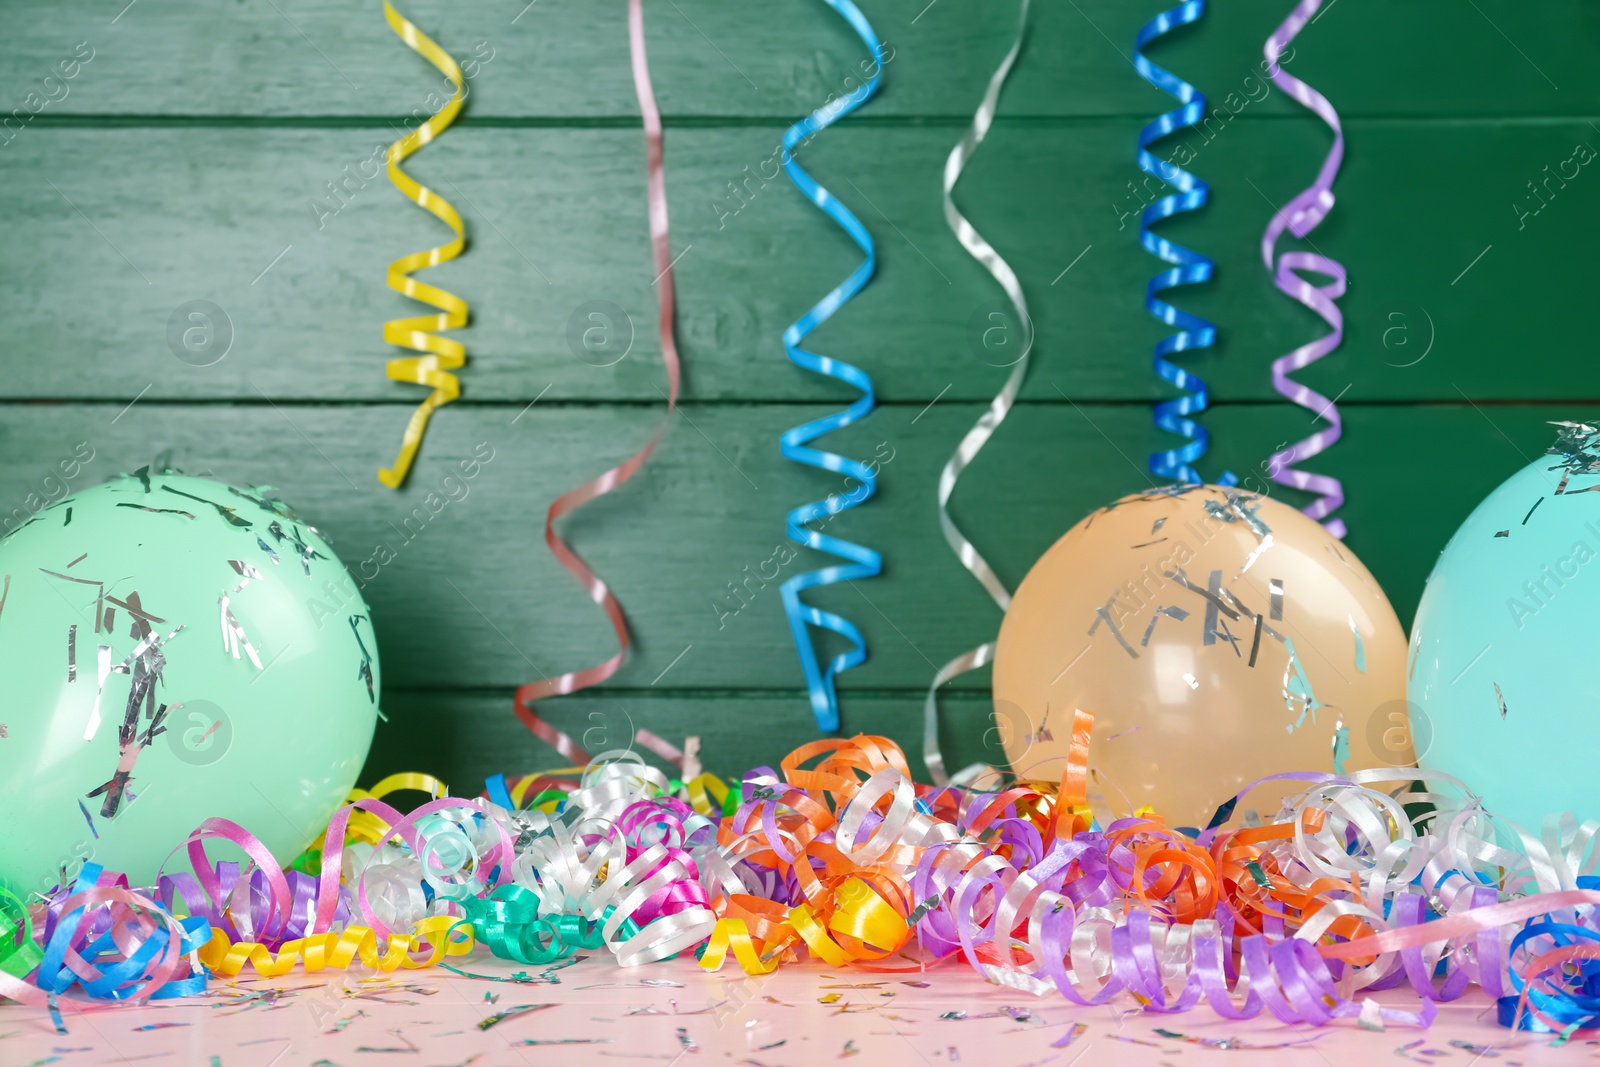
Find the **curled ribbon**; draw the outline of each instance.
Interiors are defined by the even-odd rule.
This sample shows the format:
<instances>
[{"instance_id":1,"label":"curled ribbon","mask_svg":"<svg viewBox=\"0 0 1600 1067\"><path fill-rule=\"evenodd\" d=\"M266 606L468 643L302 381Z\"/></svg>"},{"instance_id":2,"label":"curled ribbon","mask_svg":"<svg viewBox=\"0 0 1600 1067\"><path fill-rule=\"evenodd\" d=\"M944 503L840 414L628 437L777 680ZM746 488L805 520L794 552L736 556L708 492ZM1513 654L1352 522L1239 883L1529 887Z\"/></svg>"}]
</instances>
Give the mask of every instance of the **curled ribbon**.
<instances>
[{"instance_id":1,"label":"curled ribbon","mask_svg":"<svg viewBox=\"0 0 1600 1067\"><path fill-rule=\"evenodd\" d=\"M821 730L830 732L840 727L835 677L866 659L865 639L857 627L842 616L804 604L799 595L807 589L881 574L882 557L874 551L812 529L807 524L824 516L831 517L870 498L875 490L875 474L869 465L809 446L814 439L862 419L874 406L873 386L867 374L851 364L810 352L799 346L805 337L863 288L876 271L873 240L857 217L797 164L791 154L800 143L860 107L878 90L885 61L883 44L851 0L825 0L848 21L872 55L876 70L855 91L816 110L790 127L783 136L782 165L796 187L849 235L865 256L862 264L782 334L788 358L797 366L847 384L863 394L845 409L787 431L779 437L782 456L806 465L856 478L860 486L843 495L831 493L825 501L797 506L787 517L787 534L793 541L849 561L790 578L781 587L782 600L800 658L812 709ZM812 626L838 633L853 645L822 668L810 632Z\"/></svg>"},{"instance_id":2,"label":"curled ribbon","mask_svg":"<svg viewBox=\"0 0 1600 1067\"><path fill-rule=\"evenodd\" d=\"M1061 785L1019 783L996 793L912 784L903 754L885 738L820 739L746 775L737 788L672 780L626 751L598 754L550 811L438 796L406 814L365 793L330 820L318 878L280 868L258 839L227 820L207 819L182 845L190 870L161 875L156 890L136 890L92 864L32 916L17 898L0 893L0 995L51 1008L58 997L106 1003L203 992L207 974L187 964L196 955L212 973L273 975L363 964L382 970L432 966L481 944L519 963L555 963L581 948L605 948L625 967L700 947L701 967L717 969L731 956L750 974L809 956L835 966L902 972L958 955L998 985L1087 1005L1125 996L1149 1012L1181 1012L1204 1004L1228 1020L1262 1015L1320 1026L1339 1019L1423 1025L1475 984L1496 1001L1503 1025L1567 1034L1600 1021L1600 822L1553 816L1535 833L1492 817L1462 784L1439 772L1286 773L1262 780L1299 783L1272 820L1197 832L1172 829L1148 809L1099 825L1085 803L1093 715L1078 709ZM1423 1000L1417 1011L1381 1006L1366 994L1406 984ZM251 867L208 859L210 841L239 846ZM350 832L358 813L369 817L378 845ZM391 780L428 789L426 775Z\"/></svg>"},{"instance_id":3,"label":"curled ribbon","mask_svg":"<svg viewBox=\"0 0 1600 1067\"><path fill-rule=\"evenodd\" d=\"M189 955L206 944L211 932L204 918L178 919L145 894L129 888L125 877L105 874L99 864L85 863L73 887L62 890L49 906L47 926L37 944L29 912L19 898L0 887L0 996L57 1011L56 997L74 994L105 1003L191 995L204 991L205 973L190 970Z\"/></svg>"},{"instance_id":4,"label":"curled ribbon","mask_svg":"<svg viewBox=\"0 0 1600 1067\"><path fill-rule=\"evenodd\" d=\"M1306 784L1270 824L1174 831L1147 810L1099 828L1085 808L1091 714L1076 712L1069 764L1054 795L1020 784L997 794L911 786L900 752L881 737L817 742L793 752L778 773L762 767L746 776L739 808L721 827L724 850L745 882L759 881L762 894L733 893L716 904L720 920L701 956L701 966L716 970L731 954L749 974L764 973L804 952L830 964L879 968L914 935L927 959L958 953L998 984L1033 993L1057 992L1076 1004L1099 1004L1125 994L1149 1011L1184 1011L1204 1002L1225 1019L1270 1014L1283 1021L1322 1025L1341 1018L1426 1026L1438 1001L1458 998L1474 983L1496 998L1505 1024L1565 1031L1600 1019L1600 930L1594 918L1600 899L1600 823L1553 819L1538 836L1493 820L1458 782L1431 772L1424 792L1376 791L1395 771L1274 775ZM1406 983L1424 1000L1417 1011L1383 1007L1361 994ZM1432 813L1411 815L1400 796ZM1525 923L1513 939L1504 929Z\"/></svg>"},{"instance_id":5,"label":"curled ribbon","mask_svg":"<svg viewBox=\"0 0 1600 1067\"><path fill-rule=\"evenodd\" d=\"M1162 161L1149 151L1149 145L1174 131L1200 122L1206 111L1206 98L1190 84L1149 61L1141 51L1152 41L1178 27L1197 21L1205 9L1204 0L1190 0L1153 18L1137 32L1133 58L1135 68L1146 81L1175 97L1181 106L1157 117L1139 132L1137 161L1141 169L1177 190L1145 207L1140 216L1140 242L1146 250L1174 266L1149 281L1145 304L1152 315L1179 331L1157 342L1153 366L1158 376L1186 394L1157 404L1154 411L1155 426L1190 439L1183 446L1150 454L1149 469L1152 474L1189 483L1203 482L1194 465L1207 450L1207 430L1188 416L1204 411L1208 403L1206 384L1196 375L1174 364L1168 357L1183 351L1210 347L1215 341L1215 326L1158 298L1166 289L1209 281L1213 272L1213 261L1153 233L1149 226L1174 215L1199 209L1208 199L1209 185L1168 161Z\"/></svg>"},{"instance_id":6,"label":"curled ribbon","mask_svg":"<svg viewBox=\"0 0 1600 1067\"><path fill-rule=\"evenodd\" d=\"M1335 204L1332 185L1342 161L1344 143L1338 115L1323 95L1279 67L1278 58L1322 6L1322 0L1302 0L1266 41L1264 49L1270 79L1299 103L1320 117L1334 132L1334 142L1313 184L1274 214L1262 237L1262 256L1278 290L1313 310L1326 321L1333 332L1272 361L1273 386L1281 395L1325 420L1328 425L1268 459L1268 471L1274 482L1319 494L1303 511L1321 522L1336 537L1343 538L1347 532L1343 519L1327 517L1345 502L1341 481L1329 475L1312 473L1291 466L1298 459L1308 459L1326 450L1341 437L1342 425L1334 402L1289 377L1290 373L1304 368L1335 350L1342 342L1342 315L1334 302L1346 292L1346 271L1340 263L1319 254L1303 252L1276 253L1276 243L1285 230L1300 239L1309 236ZM1301 271L1331 278L1327 284L1316 285L1304 278Z\"/></svg>"},{"instance_id":7,"label":"curled ribbon","mask_svg":"<svg viewBox=\"0 0 1600 1067\"><path fill-rule=\"evenodd\" d=\"M546 512L545 539L551 552L607 616L619 643L618 652L601 664L523 685L515 691L514 712L527 728L575 764L586 764L591 756L569 736L542 719L531 705L545 697L572 693L606 681L621 667L631 643L622 606L606 584L555 532L555 521L625 483L643 466L658 444L674 412L679 391L680 363L674 338L675 294L664 178L661 118L652 89L645 46L641 0L629 0L629 41L633 78L646 136L647 178L649 225L658 296L658 329L668 386L666 413L645 445L623 462L559 497Z\"/></svg>"},{"instance_id":8,"label":"curled ribbon","mask_svg":"<svg viewBox=\"0 0 1600 1067\"><path fill-rule=\"evenodd\" d=\"M1022 0L1013 43L992 76L970 126L945 160L942 194L946 221L959 243L1002 287L1015 310L1022 332L1022 349L1003 386L979 420L969 430L941 470L937 490L939 521L944 537L964 568L981 583L1002 612L1009 608L1011 595L989 564L956 525L946 508L962 473L997 430L1013 406L1027 373L1033 340L1033 327L1019 280L1008 264L957 209L951 195L966 165L988 133L996 112L999 96L1025 40L1030 0ZM949 782L938 736L938 688L952 679L991 662L995 646L991 640L957 656L938 669L925 698L923 760L937 786Z\"/></svg>"},{"instance_id":9,"label":"curled ribbon","mask_svg":"<svg viewBox=\"0 0 1600 1067\"><path fill-rule=\"evenodd\" d=\"M406 197L453 229L456 238L447 244L399 258L388 266L387 283L390 288L439 310L439 314L387 321L383 328L384 341L428 354L389 360L386 372L390 379L429 386L431 392L414 411L404 432L401 447L393 466L379 470L379 481L393 489L404 483L433 411L459 397L459 383L452 371L465 365L465 346L431 331L459 328L467 323L468 305L463 299L443 290L418 282L409 276L412 272L452 260L461 254L465 245L465 227L458 213L447 201L406 174L399 164L444 131L455 119L466 96L462 73L453 58L394 9L389 0L384 0L384 11L389 27L413 50L424 57L454 85L456 91L435 115L388 147L387 172L389 179Z\"/></svg>"}]
</instances>

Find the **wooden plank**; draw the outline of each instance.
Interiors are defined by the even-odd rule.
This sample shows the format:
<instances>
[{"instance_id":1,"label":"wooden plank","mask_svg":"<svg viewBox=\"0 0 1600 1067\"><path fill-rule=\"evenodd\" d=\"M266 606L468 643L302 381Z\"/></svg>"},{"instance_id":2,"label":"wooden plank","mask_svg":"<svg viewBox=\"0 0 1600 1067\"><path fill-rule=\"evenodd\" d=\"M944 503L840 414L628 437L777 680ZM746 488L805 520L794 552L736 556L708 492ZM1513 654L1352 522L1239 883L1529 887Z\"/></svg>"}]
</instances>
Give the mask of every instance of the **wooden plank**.
<instances>
[{"instance_id":1,"label":"wooden plank","mask_svg":"<svg viewBox=\"0 0 1600 1067\"><path fill-rule=\"evenodd\" d=\"M390 33L377 0L332 5L311 0L248 0L197 7L182 0L139 0L126 6L92 0L21 0L12 4L6 38L0 45L0 103L49 115L391 116L423 108L443 80ZM1347 118L1362 115L1584 115L1600 109L1600 75L1592 61L1593 11L1580 0L1555 0L1535 5L1486 0L1458 9L1363 0L1336 0L1304 35L1290 66L1328 95ZM645 4L651 61L662 108L670 116L754 116L791 119L848 90L866 53L844 22L818 2L770 7L711 0ZM412 0L401 7L418 25L463 61L478 58L468 119L618 117L638 114L628 71L625 7L572 0L491 0L463 7L438 0ZM1005 97L1004 115L1148 115L1172 103L1128 69L1133 35L1167 0L1077 0L1036 4L1033 43ZM871 107L877 116L967 115L1009 41L1017 5L965 0L873 0L861 6L892 50L885 92ZM1154 55L1220 102L1231 92L1258 95L1262 42L1293 5L1214 5L1198 25L1156 45ZM57 68L84 41L94 57L64 83ZM1294 110L1276 93L1253 108L1271 116Z\"/></svg>"},{"instance_id":2,"label":"wooden plank","mask_svg":"<svg viewBox=\"0 0 1600 1067\"><path fill-rule=\"evenodd\" d=\"M142 400L131 405L0 405L0 516L50 488L43 480L80 440L96 449L80 484L149 462L158 448L188 472L212 471L232 481L272 485L330 537L345 563L364 576L389 686L403 688L503 687L600 662L615 648L603 616L547 554L540 527L549 500L628 455L645 440L661 412L651 407L449 408L439 414L405 493L379 486L374 471L392 457L407 412L393 405L171 405ZM693 406L674 422L657 457L635 481L565 522L566 537L613 587L630 613L637 647L615 684L636 688L795 688L800 672L780 604L779 583L823 563L823 556L789 557L782 526L786 510L845 488L840 480L785 461L777 453L777 434L826 410L816 405ZM982 405L942 401L928 408L890 406L823 442L847 454L881 460L880 494L827 527L833 533L884 551L888 569L882 578L820 590L811 600L860 624L872 658L843 679L844 688L915 689L948 658L994 635L1000 615L942 542L933 506L937 472ZM1596 406L1349 406L1346 440L1308 467L1346 479L1350 541L1408 620L1438 550L1481 497L1554 440L1546 419L1600 417ZM1123 493L1147 486L1141 455L1160 442L1142 405L1023 405L973 465L953 503L956 518L1009 584L1082 515ZM1273 447L1310 430L1311 418L1287 405L1238 405L1210 412L1215 447L1204 469L1214 474L1226 465L1246 479ZM495 454L470 483L444 480L481 443Z\"/></svg>"},{"instance_id":3,"label":"wooden plank","mask_svg":"<svg viewBox=\"0 0 1600 1067\"><path fill-rule=\"evenodd\" d=\"M688 734L701 737L704 768L732 784L746 771L762 765L773 767L794 748L819 737L802 690L784 693L707 691L694 693L627 690L562 698L542 706L548 720L596 752L626 745L633 729L645 727L681 746ZM385 775L402 770L423 770L442 778L457 795L478 795L488 774L520 774L564 766L560 755L527 732L512 714L510 692L387 690L383 698L387 723L380 723L359 784L369 786ZM891 738L901 746L917 780L929 781L922 758L922 704L920 692L853 694L841 714L843 737L863 732ZM986 693L957 693L942 701L941 737L947 764L954 770L978 761L1004 765ZM638 748L648 762L668 771L669 764Z\"/></svg>"},{"instance_id":4,"label":"wooden plank","mask_svg":"<svg viewBox=\"0 0 1600 1067\"><path fill-rule=\"evenodd\" d=\"M363 165L388 135L383 129L299 130L190 128L31 130L6 149L0 208L10 227L0 273L12 346L7 394L39 398L146 399L411 399L418 390L385 380L381 321L420 310L383 286L388 260L445 239L445 230ZM1337 207L1313 240L1350 270L1346 347L1300 377L1327 395L1359 400L1600 397L1600 364L1563 357L1586 341L1569 271L1574 251L1600 244L1600 196L1573 146L1600 142L1587 122L1354 122ZM463 258L424 274L471 302L463 392L471 401L659 400L662 377L653 330L655 290L645 231L641 136L635 130L473 130L454 131L419 155L415 172L460 206L472 239ZM1145 284L1161 264L1137 244L1137 211L1160 191L1132 184L1135 120L1098 120L1049 129L999 129L958 191L963 207L1020 272L1038 325L1037 365L1025 397L1151 400L1166 394L1148 361L1165 329L1142 308ZM810 399L843 395L787 363L781 331L860 261L848 239L774 172L775 132L751 128L671 130L667 158L688 395L700 399ZM1010 355L986 352L979 342L1001 295L946 231L936 181L955 130L842 128L806 148L806 164L860 213L880 245L880 274L859 299L814 335L815 350L860 363L888 402L988 398L1001 384ZM1321 321L1273 289L1259 258L1259 233L1274 208L1310 179L1329 139L1315 122L1240 123L1189 143L1215 198L1201 214L1165 222L1161 232L1217 258L1217 279L1174 298L1220 325L1217 348L1182 358L1221 399L1270 400L1269 361L1325 331ZM180 346L193 299L223 307L234 338L224 359ZM599 300L623 310L610 354L586 352L581 340ZM1507 353L1521 355L1515 376L1505 373Z\"/></svg>"}]
</instances>

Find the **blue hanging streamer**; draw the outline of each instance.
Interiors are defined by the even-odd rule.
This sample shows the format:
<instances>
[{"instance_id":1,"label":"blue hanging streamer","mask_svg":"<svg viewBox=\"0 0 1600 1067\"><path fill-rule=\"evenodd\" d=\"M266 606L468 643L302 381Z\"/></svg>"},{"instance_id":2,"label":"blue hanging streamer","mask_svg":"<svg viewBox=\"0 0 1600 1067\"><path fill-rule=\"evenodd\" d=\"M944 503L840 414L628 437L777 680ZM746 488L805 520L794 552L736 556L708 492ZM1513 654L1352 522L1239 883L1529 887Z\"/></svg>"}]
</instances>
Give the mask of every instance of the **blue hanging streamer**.
<instances>
[{"instance_id":1,"label":"blue hanging streamer","mask_svg":"<svg viewBox=\"0 0 1600 1067\"><path fill-rule=\"evenodd\" d=\"M1204 481L1193 466L1207 450L1208 434L1204 427L1189 417L1208 407L1207 389L1202 379L1171 362L1168 357L1183 351L1210 347L1215 341L1215 326L1158 298L1157 294L1174 287L1208 281L1213 273L1213 260L1153 234L1149 226L1179 213L1195 210L1207 203L1208 184L1150 152L1147 146L1175 131L1201 122L1207 107L1205 97L1190 84L1150 62L1141 52L1150 42L1177 27L1194 22L1205 12L1205 0L1190 0L1155 17L1137 32L1133 63L1142 78L1178 99L1180 106L1148 123L1139 134L1138 164L1140 168L1178 191L1149 204L1140 215L1140 242L1146 250L1174 266L1153 278L1147 286L1146 305L1151 314L1179 331L1161 340L1155 348L1154 369L1159 376L1186 394L1155 405L1154 422L1161 429L1185 436L1189 443L1149 455L1150 473L1194 484ZM1231 475L1224 475L1221 484L1236 484Z\"/></svg>"},{"instance_id":2,"label":"blue hanging streamer","mask_svg":"<svg viewBox=\"0 0 1600 1067\"><path fill-rule=\"evenodd\" d=\"M875 474L866 464L808 446L809 441L862 419L875 405L871 379L855 366L801 349L800 342L865 286L875 271L874 245L866 229L852 213L797 165L792 155L796 146L862 105L878 88L884 62L883 45L852 0L825 0L847 20L872 54L876 68L871 78L848 96L828 103L785 131L781 164L798 189L847 232L865 255L864 263L784 332L783 341L790 361L802 368L841 381L859 390L862 395L846 409L789 430L780 437L780 450L787 459L857 479L859 486L845 495L830 494L825 501L806 504L788 513L787 532L792 540L849 561L793 577L781 586L782 599L801 660L812 708L820 728L827 732L840 728L834 677L866 659L865 639L856 626L841 616L804 604L799 595L808 588L880 575L883 561L877 552L808 528L807 523L826 516L833 516L868 499L875 490ZM852 648L837 655L822 669L808 626L834 631L852 643Z\"/></svg>"}]
</instances>

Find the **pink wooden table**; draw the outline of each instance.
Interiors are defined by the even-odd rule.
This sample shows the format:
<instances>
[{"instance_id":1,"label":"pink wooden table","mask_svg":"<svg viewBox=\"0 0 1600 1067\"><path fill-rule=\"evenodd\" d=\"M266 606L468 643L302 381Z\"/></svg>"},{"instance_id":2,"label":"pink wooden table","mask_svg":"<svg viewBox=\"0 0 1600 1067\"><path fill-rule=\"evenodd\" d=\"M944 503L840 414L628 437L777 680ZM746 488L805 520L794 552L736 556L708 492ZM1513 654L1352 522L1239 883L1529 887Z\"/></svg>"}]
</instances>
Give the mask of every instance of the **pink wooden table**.
<instances>
[{"instance_id":1,"label":"pink wooden table","mask_svg":"<svg viewBox=\"0 0 1600 1067\"><path fill-rule=\"evenodd\" d=\"M1556 1049L1549 1034L1514 1033L1494 1025L1491 1005L1480 995L1444 1007L1430 1031L1392 1027L1378 1034L1346 1023L1320 1030L1268 1021L1226 1022L1203 1008L1176 1017L1143 1014L1126 1003L1091 1009L1074 1008L1057 998L1037 999L989 984L967 968L949 963L923 976L842 972L815 964L785 966L768 978L748 978L733 969L710 975L686 959L625 971L601 955L538 978L541 968L510 965L481 952L457 966L478 976L534 978L523 982L465 977L440 969L379 976L356 971L215 982L203 997L66 1014L67 1034L58 1034L46 1011L12 1004L0 1007L0 1067L150 1062L208 1067L531 1067L535 1065L624 1063L739 1064L754 1067L803 1067L859 1057L862 1064L994 1067L1114 1064L1118 1067L1196 1067L1241 1056L1264 1067L1419 1062L1448 1067L1589 1062L1600 1057L1600 1044L1581 1036ZM1414 1007L1408 994L1380 994L1385 1004Z\"/></svg>"}]
</instances>

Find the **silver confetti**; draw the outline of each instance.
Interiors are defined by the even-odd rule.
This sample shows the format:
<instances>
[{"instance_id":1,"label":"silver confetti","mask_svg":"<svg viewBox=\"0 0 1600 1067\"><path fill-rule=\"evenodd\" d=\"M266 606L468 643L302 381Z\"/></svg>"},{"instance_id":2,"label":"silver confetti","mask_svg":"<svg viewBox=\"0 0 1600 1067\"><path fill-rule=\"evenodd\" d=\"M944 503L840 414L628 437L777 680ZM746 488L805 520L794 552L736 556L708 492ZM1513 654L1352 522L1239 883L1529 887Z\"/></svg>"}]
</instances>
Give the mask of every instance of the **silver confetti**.
<instances>
[{"instance_id":1,"label":"silver confetti","mask_svg":"<svg viewBox=\"0 0 1600 1067\"><path fill-rule=\"evenodd\" d=\"M229 608L230 598L226 592L219 597L219 615L224 651L229 653L236 660L240 659L241 647L257 670L263 669L258 653L251 643L237 619Z\"/></svg>"}]
</instances>

